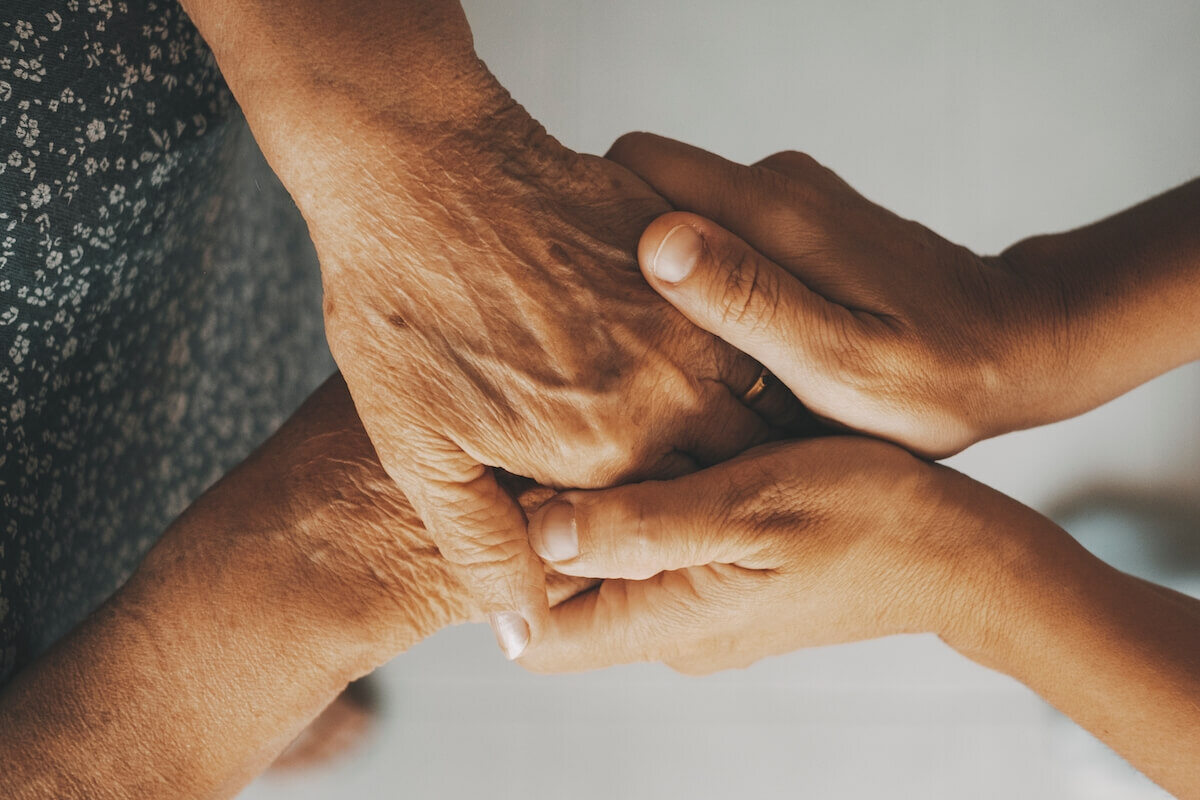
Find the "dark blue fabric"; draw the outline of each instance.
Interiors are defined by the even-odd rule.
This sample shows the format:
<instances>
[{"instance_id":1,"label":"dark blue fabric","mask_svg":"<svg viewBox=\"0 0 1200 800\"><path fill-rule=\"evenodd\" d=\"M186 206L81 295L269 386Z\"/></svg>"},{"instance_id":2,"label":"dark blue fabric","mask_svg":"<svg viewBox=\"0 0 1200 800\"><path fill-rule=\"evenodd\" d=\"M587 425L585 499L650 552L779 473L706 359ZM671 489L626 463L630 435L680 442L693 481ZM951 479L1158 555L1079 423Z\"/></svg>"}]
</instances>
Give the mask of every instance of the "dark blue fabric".
<instances>
[{"instance_id":1,"label":"dark blue fabric","mask_svg":"<svg viewBox=\"0 0 1200 800\"><path fill-rule=\"evenodd\" d=\"M252 450L332 369L321 331L319 273L302 221L260 155L204 43L176 3L141 0L5 0L0 15L0 684L39 654L118 587L173 518L209 484Z\"/></svg>"}]
</instances>

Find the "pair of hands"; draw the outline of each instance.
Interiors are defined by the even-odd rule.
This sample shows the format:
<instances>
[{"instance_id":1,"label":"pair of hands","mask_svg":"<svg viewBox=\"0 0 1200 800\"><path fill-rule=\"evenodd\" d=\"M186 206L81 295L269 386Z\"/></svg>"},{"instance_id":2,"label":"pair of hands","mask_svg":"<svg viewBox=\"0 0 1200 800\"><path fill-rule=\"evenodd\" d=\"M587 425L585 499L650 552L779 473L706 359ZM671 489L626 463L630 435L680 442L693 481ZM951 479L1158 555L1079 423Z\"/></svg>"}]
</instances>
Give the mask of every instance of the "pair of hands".
<instances>
[{"instance_id":1,"label":"pair of hands","mask_svg":"<svg viewBox=\"0 0 1200 800\"><path fill-rule=\"evenodd\" d=\"M403 489L446 558L461 566L511 658L539 639L549 622L542 564L530 547L525 515L495 478L497 468L554 488L597 488L645 479L674 477L728 458L809 423L800 401L825 419L897 442L925 456L950 453L983 436L1037 422L1016 408L1061 358L1019 377L1062 332L1056 327L1065 299L1054 282L1003 259L984 260L868 203L830 174L798 156L782 156L745 169L658 139L626 139L607 161L573 153L556 142L510 97L475 56L465 18L455 0L418 0L389 6L370 0L332 6L309 0L280 15L278 0L187 0L187 8L211 44L269 161L304 212L323 266L328 340L385 471ZM664 282L644 279L630 255L647 225L674 207L702 213L750 242L780 269L761 269L751 256L733 276L748 291L719 299L668 291ZM740 401L759 376L760 361L782 378L749 406ZM754 253L693 218L712 246ZM655 223L642 246L665 235L671 219ZM253 32L270 28L272 48L262 49ZM705 324L713 309L722 324L740 319L749 327ZM357 54L352 65L336 56L349 48ZM776 304L792 319L774 319ZM791 268L802 280L783 281Z\"/></svg>"},{"instance_id":2,"label":"pair of hands","mask_svg":"<svg viewBox=\"0 0 1200 800\"><path fill-rule=\"evenodd\" d=\"M638 133L621 139L609 154L619 185L647 193L622 167L641 177L683 212L666 213L646 227L638 250L645 280L697 327L630 290L631 310L610 285L627 282L626 270L604 277L595 262L577 265L593 284L574 287L571 297L587 311L561 323L583 327L564 335L545 305L533 304L515 319L546 336L524 374L605 352L580 338L579 330L602 332L588 312L651 341L650 313L673 327L650 361L665 364L674 342L703 336L702 328L765 365L810 409L834 425L891 439L920 454L943 455L1026 421L1029 411L1014 386L1042 384L1059 371L1045 365L1066 330L1052 275L977 256L871 203L805 155L784 152L748 168L669 140ZM913 631L974 632L973 622L949 611L985 605L960 602L990 564L961 554L977 550L981 506L989 508L993 528L1007 518L1035 528L1054 528L974 482L877 441L842 436L766 447L677 481L647 483L594 494L570 493L534 515L530 529L533 551L562 574L615 579L564 606L539 625L549 634L521 660L535 670L579 669L638 659L665 660L688 671L711 671L798 647ZM465 419L491 420L489 462L500 460L503 441L495 430L549 444L554 431L503 427L492 414L523 423L521 408L540 407L568 430L580 420L570 398L583 397L588 414L604 422L608 452L629 428L627 419L605 416L626 390L589 390L592 374L581 372L551 392L543 379L518 380L516 398L498 382L439 389L420 379L424 368L393 379L399 393L456 397L455 409L433 406L431 413L464 414L462 400L479 404ZM717 390L718 411L699 416L693 403L686 428L712 431L725 422L721 447L706 447L695 435L677 461L573 476L583 487L687 472L768 438L763 416L796 420L795 410L768 395L762 416L738 404L726 383ZM475 539L465 528L486 504L461 492L486 481L502 506L510 495L484 470L452 485L460 529L448 538L435 521L430 532L450 562L464 567L467 582L494 579L517 558L543 568L496 524L491 538ZM534 450L511 462L551 483L544 450ZM631 360L627 387L653 386L662 376ZM389 475L432 469L425 450L414 464L392 465ZM680 429L631 427L641 441L678 434ZM497 324L505 309L486 305L478 311ZM461 360L493 345L481 339L466 347ZM559 454L579 458L595 451L577 444ZM610 168L600 161L580 160L593 175ZM662 404L662 390L649 389L639 399ZM518 308L530 290L513 279ZM368 335L353 338L360 346L378 346L378 339ZM676 365L672 377L689 386L688 374ZM494 611L496 598L483 595L482 609ZM723 353L711 338L701 340L709 352ZM509 343L516 334L495 331L496 340ZM635 408L635 420L661 413ZM444 368L433 372L451 381L459 376ZM778 613L784 596L795 615ZM606 196L592 179L591 198ZM509 527L525 524L517 509ZM484 375L483 359L469 375Z\"/></svg>"},{"instance_id":3,"label":"pair of hands","mask_svg":"<svg viewBox=\"0 0 1200 800\"><path fill-rule=\"evenodd\" d=\"M714 157L657 139L624 140L605 161L568 152L514 108L501 105L487 143L460 131L442 142L435 169L414 165L398 201L369 209L348 200L336 214L308 213L325 272L329 342L385 469L410 498L446 558L463 566L509 657L518 657L548 624L541 563L528 544L525 516L494 478L493 467L557 488L599 488L638 480L674 477L723 460L805 423L806 413L792 395L823 418L930 455L946 455L980 438L1027 422L997 402L1001 393L1021 397L1011 374L1037 358L1013 331L1047 331L1059 305L1038 276L1022 275L1000 260L984 260L863 200L834 176L798 155L783 155L742 174ZM673 293L663 279L646 281L628 255L642 232L642 257L683 219L660 216L672 207L699 210L731 231L691 218L714 260L740 259L734 287ZM760 361L782 378L749 407L739 400L758 377ZM779 280L799 264L804 280ZM735 240L734 233L753 241L761 255ZM720 271L688 282L724 280ZM917 262L920 270L895 270L893 265ZM772 319L776 307L791 318Z\"/></svg>"},{"instance_id":4,"label":"pair of hands","mask_svg":"<svg viewBox=\"0 0 1200 800\"><path fill-rule=\"evenodd\" d=\"M662 137L635 133L620 139L608 155L643 178L680 210L654 220L639 242L639 260L647 282L691 321L764 364L807 408L831 426L898 443L842 435L763 446L727 462L676 480L562 495L536 512L529 525L537 554L563 574L606 579L597 589L554 609L547 639L521 660L535 671L587 669L630 661L659 660L687 673L707 673L799 648L913 632L935 632L968 652L987 639L993 589L1011 566L996 557L997 547L1015 548L1030 558L1040 547L1061 547L1066 534L1028 509L945 467L927 463L905 451L939 458L999 432L1056 418L1061 407L1031 404L1030 386L1055 395L1059 343L1078 332L1062 314L1061 283L1049 270L1022 270L1004 257L982 258L868 201L807 155L786 151L747 167Z\"/></svg>"}]
</instances>

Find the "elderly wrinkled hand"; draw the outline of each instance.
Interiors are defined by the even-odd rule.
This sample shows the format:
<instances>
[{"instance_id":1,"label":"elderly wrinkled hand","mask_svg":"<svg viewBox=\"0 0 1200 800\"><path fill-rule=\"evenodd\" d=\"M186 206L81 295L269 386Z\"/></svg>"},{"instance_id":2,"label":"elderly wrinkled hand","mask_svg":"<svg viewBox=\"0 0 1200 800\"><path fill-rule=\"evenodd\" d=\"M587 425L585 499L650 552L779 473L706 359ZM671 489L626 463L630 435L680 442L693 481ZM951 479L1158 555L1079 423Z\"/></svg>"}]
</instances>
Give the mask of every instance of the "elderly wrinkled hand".
<instances>
[{"instance_id":1,"label":"elderly wrinkled hand","mask_svg":"<svg viewBox=\"0 0 1200 800\"><path fill-rule=\"evenodd\" d=\"M463 567L443 558L406 497L381 467L340 375L334 375L254 454L195 503L186 516L220 520L220 529L237 520L238 550L253 551L256 557L274 554L274 566L259 577L286 576L292 592L304 594L314 619L329 620L339 634L369 652L368 666L378 666L415 641L449 625L484 619L486 614L467 588L468 578ZM501 475L507 491L524 510L536 509L553 491L513 476ZM550 573L547 586L550 603L558 603L588 583ZM307 576L288 575L286 565L306 564ZM147 562L152 568L158 555L153 552ZM239 567L252 573L253 563Z\"/></svg>"},{"instance_id":2,"label":"elderly wrinkled hand","mask_svg":"<svg viewBox=\"0 0 1200 800\"><path fill-rule=\"evenodd\" d=\"M670 206L641 180L615 162L571 152L549 135L485 73L467 82L460 95L474 98L461 118L431 127L367 115L348 139L310 145L310 152L335 154L325 166L315 157L292 163L296 136L287 137L283 156L271 140L263 147L303 210L323 267L327 339L381 462L414 505L446 557L464 566L510 657L536 636L547 610L540 563L528 546L524 515L495 479L494 467L552 486L594 488L646 477L675 475L721 460L767 439L770 401L780 408L786 392L748 408L738 398L755 382L759 367L752 359L691 324L647 287L636 266L634 247L645 224Z\"/></svg>"}]
</instances>

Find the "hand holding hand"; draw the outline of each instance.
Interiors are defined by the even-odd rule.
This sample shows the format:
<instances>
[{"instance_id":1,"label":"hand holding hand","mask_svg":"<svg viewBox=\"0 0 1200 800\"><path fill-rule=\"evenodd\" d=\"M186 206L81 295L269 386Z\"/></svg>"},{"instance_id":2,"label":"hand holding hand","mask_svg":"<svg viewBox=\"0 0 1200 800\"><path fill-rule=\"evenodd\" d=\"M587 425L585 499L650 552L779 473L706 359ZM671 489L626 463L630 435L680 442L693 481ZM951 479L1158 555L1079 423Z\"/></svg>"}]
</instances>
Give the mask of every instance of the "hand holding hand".
<instances>
[{"instance_id":1,"label":"hand holding hand","mask_svg":"<svg viewBox=\"0 0 1200 800\"><path fill-rule=\"evenodd\" d=\"M404 494L381 468L340 374L328 379L262 447L197 501L147 560L142 572L153 572L166 551L175 562L181 550L201 549L223 553L226 573L238 573L245 585L294 609L303 609L309 630L329 632L319 657L352 655L360 661L344 677L348 680L383 663L412 644L449 625L486 619L486 614L468 590L465 569L443 558ZM506 491L523 509L533 510L554 492L513 476L500 475ZM589 581L548 573L547 590L552 605L587 587ZM298 632L293 634L298 649L315 645ZM347 666L341 662L327 666L340 670Z\"/></svg>"},{"instance_id":2,"label":"hand holding hand","mask_svg":"<svg viewBox=\"0 0 1200 800\"><path fill-rule=\"evenodd\" d=\"M799 152L778 153L748 168L680 143L646 134L631 134L618 141L608 156L638 174L684 213L667 214L650 225L641 239L638 258L649 283L689 319L762 362L816 414L855 430L893 441L921 455L946 457L980 439L1064 416L1064 407L1088 392L1068 386L1082 352L1081 329L1067 325L1065 289L1050 270L1032 270L1007 257L982 257L865 199L829 170Z\"/></svg>"},{"instance_id":3,"label":"hand holding hand","mask_svg":"<svg viewBox=\"0 0 1200 800\"><path fill-rule=\"evenodd\" d=\"M590 669L629 661L660 660L681 671L697 673L744 666L764 657L797 649L905 633L934 632L965 647L982 638L990 604L988 585L1005 574L1026 544L1023 531L1042 532L1047 543L1062 533L1032 511L947 468L926 463L892 445L859 437L833 437L763 446L730 461L669 482L652 481L598 492L566 492L538 510L530 521L531 539L539 554L563 574L607 578L600 586L555 609L545 644L532 648L521 663L537 671Z\"/></svg>"},{"instance_id":4,"label":"hand holding hand","mask_svg":"<svg viewBox=\"0 0 1200 800\"><path fill-rule=\"evenodd\" d=\"M1020 680L1180 797L1200 791L1200 745L1193 734L1200 719L1200 602L1114 570L1087 552L1058 527L1031 510L943 466L924 462L890 444L858 437L833 437L763 446L723 464L668 482L647 482L599 492L566 492L536 511L529 525L537 552L564 574L606 578L598 587L554 608L546 636L521 659L533 671L573 671L657 659L693 675L739 666L794 649L905 633L934 632L962 654Z\"/></svg>"}]
</instances>

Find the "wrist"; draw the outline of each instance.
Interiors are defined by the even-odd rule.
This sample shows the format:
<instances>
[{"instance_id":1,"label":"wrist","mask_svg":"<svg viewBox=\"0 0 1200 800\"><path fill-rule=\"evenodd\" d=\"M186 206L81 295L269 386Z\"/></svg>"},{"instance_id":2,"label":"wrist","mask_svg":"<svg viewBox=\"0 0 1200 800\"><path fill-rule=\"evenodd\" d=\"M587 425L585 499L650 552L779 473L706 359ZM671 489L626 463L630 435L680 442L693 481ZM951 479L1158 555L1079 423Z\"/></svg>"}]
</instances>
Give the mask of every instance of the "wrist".
<instances>
[{"instance_id":1,"label":"wrist","mask_svg":"<svg viewBox=\"0 0 1200 800\"><path fill-rule=\"evenodd\" d=\"M1097 569L1109 569L1051 521L1022 505L982 486L988 495L975 499L971 514L974 530L964 532L971 537L970 553L964 558L953 609L938 632L943 641L962 654L986 666L1019 678L1023 656L1033 639L1033 631L1044 630L1056 618L1077 613L1083 601L1080 587L1093 583Z\"/></svg>"},{"instance_id":2,"label":"wrist","mask_svg":"<svg viewBox=\"0 0 1200 800\"><path fill-rule=\"evenodd\" d=\"M1125 211L1077 230L1036 236L1018 242L990 261L1003 265L1021 285L1020 300L1009 305L1020 346L1007 374L1017 402L1006 403L1004 429L1012 430L1064 419L1085 412L1179 365L1200 358L1200 232L1193 220L1200 205L1200 181L1192 181ZM1033 313L1032 324L1021 324Z\"/></svg>"},{"instance_id":3,"label":"wrist","mask_svg":"<svg viewBox=\"0 0 1200 800\"><path fill-rule=\"evenodd\" d=\"M983 266L993 277L989 311L985 316L991 326L985 340L1002 343L980 382L982 390L974 405L982 419L977 438L987 438L1068 418L1101 402L1092 400L1099 370L1104 369L1104 340L1114 330L1104 307L1085 296L1088 290L1061 242L1051 235L1022 240L997 255L981 258Z\"/></svg>"},{"instance_id":4,"label":"wrist","mask_svg":"<svg viewBox=\"0 0 1200 800\"><path fill-rule=\"evenodd\" d=\"M360 676L443 627L469 619L471 607L455 572L438 554L402 493L380 468L341 379L337 376L324 384L263 447L197 501L180 522L186 524L177 536L178 548L200 550L193 562L220 564L220 580L254 588L252 596L244 599L268 633L281 629L310 651L307 657L347 680Z\"/></svg>"},{"instance_id":5,"label":"wrist","mask_svg":"<svg viewBox=\"0 0 1200 800\"><path fill-rule=\"evenodd\" d=\"M457 0L429 0L419 3L365 0L331 3L321 0L184 0L184 5L207 40L266 157L311 223L333 199L379 202L381 191L387 200L403 199L407 187L438 177L447 166L468 177L474 170L469 151L482 143L498 147L510 140L528 140L540 128L513 100L475 53L470 28ZM433 159L441 164L420 174L412 171ZM370 198L361 198L364 176L369 178Z\"/></svg>"}]
</instances>

